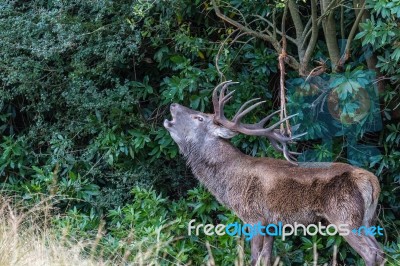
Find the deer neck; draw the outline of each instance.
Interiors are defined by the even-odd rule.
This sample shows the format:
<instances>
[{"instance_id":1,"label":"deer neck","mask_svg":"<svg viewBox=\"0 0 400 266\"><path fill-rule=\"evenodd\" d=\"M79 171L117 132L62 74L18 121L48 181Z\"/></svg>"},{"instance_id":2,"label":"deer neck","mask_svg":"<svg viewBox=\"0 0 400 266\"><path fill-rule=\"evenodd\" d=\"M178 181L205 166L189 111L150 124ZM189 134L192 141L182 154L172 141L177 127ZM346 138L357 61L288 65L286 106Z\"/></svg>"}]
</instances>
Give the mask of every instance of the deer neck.
<instances>
[{"instance_id":1,"label":"deer neck","mask_svg":"<svg viewBox=\"0 0 400 266\"><path fill-rule=\"evenodd\" d=\"M187 159L187 163L191 168L193 173L198 180L207 187L208 190L222 203L227 204L227 199L229 196L227 191L234 191L244 185L239 181L239 176L233 173L237 173L247 156L241 152L229 142L223 139L217 139L212 141L207 141L200 145L193 145L188 149L188 153L184 154Z\"/></svg>"}]
</instances>

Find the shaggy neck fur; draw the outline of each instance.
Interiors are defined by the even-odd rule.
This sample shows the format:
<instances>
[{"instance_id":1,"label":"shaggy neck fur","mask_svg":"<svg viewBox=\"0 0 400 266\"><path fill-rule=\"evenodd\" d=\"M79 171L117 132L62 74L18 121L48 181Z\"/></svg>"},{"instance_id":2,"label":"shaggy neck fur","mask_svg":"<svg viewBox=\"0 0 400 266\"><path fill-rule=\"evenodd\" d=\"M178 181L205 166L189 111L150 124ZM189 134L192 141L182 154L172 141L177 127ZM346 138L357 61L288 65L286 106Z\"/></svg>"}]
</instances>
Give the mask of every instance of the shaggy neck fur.
<instances>
[{"instance_id":1,"label":"shaggy neck fur","mask_svg":"<svg viewBox=\"0 0 400 266\"><path fill-rule=\"evenodd\" d=\"M230 205L227 201L227 187L236 186L240 186L241 182L235 182L238 176L233 174L239 164L238 162L245 159L245 155L227 141L222 139L212 139L211 141L207 140L201 144L187 141L185 146L181 149L183 154L187 160L187 164L191 167L193 173L197 179L206 186L213 195L220 201L226 205Z\"/></svg>"}]
</instances>

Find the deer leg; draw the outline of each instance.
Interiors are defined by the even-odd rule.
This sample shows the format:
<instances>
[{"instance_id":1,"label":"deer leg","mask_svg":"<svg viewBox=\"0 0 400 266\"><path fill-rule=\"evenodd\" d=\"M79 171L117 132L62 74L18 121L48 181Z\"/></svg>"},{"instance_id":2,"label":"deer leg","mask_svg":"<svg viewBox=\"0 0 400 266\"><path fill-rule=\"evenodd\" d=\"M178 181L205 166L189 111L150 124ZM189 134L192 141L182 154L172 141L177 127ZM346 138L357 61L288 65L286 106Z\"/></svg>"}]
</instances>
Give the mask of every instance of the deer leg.
<instances>
[{"instance_id":1,"label":"deer leg","mask_svg":"<svg viewBox=\"0 0 400 266\"><path fill-rule=\"evenodd\" d=\"M364 259L365 263L366 266L375 266L377 262L377 251L375 246L370 243L367 239L368 237L364 235L358 235L350 233L349 235L345 236L343 236L344 238L355 251Z\"/></svg>"},{"instance_id":2,"label":"deer leg","mask_svg":"<svg viewBox=\"0 0 400 266\"><path fill-rule=\"evenodd\" d=\"M354 250L362 257L364 261L366 266L375 266L379 259L380 258L379 253L380 247L378 250L377 246L378 244L372 241L370 237L362 234L353 234L350 230L349 235L344 235L343 237ZM338 229L341 224L347 224L351 230L353 228L357 228L362 224L362 220L358 217L354 215L350 215L345 219L333 219L329 217L340 217L340 213L335 213L336 211L335 209L334 212L329 215L325 214L324 216L331 224L335 224ZM348 223L349 220L354 222Z\"/></svg>"},{"instance_id":3,"label":"deer leg","mask_svg":"<svg viewBox=\"0 0 400 266\"><path fill-rule=\"evenodd\" d=\"M251 265L270 266L271 264L272 254L273 242L274 240L272 236L268 236L256 235L252 238L251 247Z\"/></svg>"},{"instance_id":4,"label":"deer leg","mask_svg":"<svg viewBox=\"0 0 400 266\"><path fill-rule=\"evenodd\" d=\"M275 239L271 236L268 235L264 236L264 244L263 248L262 253L264 264L270 266L272 261L272 252L274 240Z\"/></svg>"},{"instance_id":5,"label":"deer leg","mask_svg":"<svg viewBox=\"0 0 400 266\"><path fill-rule=\"evenodd\" d=\"M374 236L368 236L366 238L368 242L369 241L371 248L373 248L376 252L376 264L379 265L384 265L385 259L384 253L378 242L375 238Z\"/></svg>"},{"instance_id":6,"label":"deer leg","mask_svg":"<svg viewBox=\"0 0 400 266\"><path fill-rule=\"evenodd\" d=\"M374 236L370 235L367 235L366 239L370 244L370 245L376 252L376 264L379 265L384 265L385 261L385 256L383 250ZM377 219L376 212L376 204L372 205L368 209L367 213L369 213L369 220L367 217L367 222L363 225L369 227L370 225L374 225Z\"/></svg>"},{"instance_id":7,"label":"deer leg","mask_svg":"<svg viewBox=\"0 0 400 266\"><path fill-rule=\"evenodd\" d=\"M263 247L263 236L258 234L255 234L251 240L251 265L253 266L260 265L261 259L261 255Z\"/></svg>"}]
</instances>

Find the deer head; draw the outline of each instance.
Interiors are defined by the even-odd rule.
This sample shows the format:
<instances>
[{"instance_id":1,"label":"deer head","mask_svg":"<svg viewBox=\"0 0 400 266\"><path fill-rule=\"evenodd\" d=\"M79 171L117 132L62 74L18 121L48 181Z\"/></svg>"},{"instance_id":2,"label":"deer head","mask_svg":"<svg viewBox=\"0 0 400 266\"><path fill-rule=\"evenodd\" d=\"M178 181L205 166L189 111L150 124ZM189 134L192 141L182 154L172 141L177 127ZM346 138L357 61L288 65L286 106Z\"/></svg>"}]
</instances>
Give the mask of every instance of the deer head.
<instances>
[{"instance_id":1,"label":"deer head","mask_svg":"<svg viewBox=\"0 0 400 266\"><path fill-rule=\"evenodd\" d=\"M164 120L164 127L170 132L171 136L179 146L183 152L187 149L186 143L203 143L207 140L218 138L229 139L240 133L247 135L267 137L270 141L272 146L278 151L283 153L284 157L293 164L297 164L293 155L300 154L288 150L287 144L307 133L289 137L282 134L277 128L280 124L297 115L297 114L289 116L266 128L264 127L278 111L272 113L255 124L246 124L241 122L241 119L247 114L266 101L261 101L257 98L248 101L243 104L231 120L227 119L224 114L224 106L232 97L234 90L226 94L228 86L238 82L227 81L221 83L214 89L212 99L214 110L214 114L207 114L190 109L175 103L171 104L170 108L173 120Z\"/></svg>"}]
</instances>

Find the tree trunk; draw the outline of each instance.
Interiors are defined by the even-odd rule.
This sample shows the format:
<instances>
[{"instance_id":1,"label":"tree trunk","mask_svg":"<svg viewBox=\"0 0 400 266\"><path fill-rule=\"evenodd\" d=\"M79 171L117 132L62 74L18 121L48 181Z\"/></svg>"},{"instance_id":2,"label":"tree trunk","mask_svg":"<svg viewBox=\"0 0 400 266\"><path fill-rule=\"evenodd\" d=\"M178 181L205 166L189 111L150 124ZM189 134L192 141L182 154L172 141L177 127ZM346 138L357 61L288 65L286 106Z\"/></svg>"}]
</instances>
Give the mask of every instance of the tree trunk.
<instances>
[{"instance_id":1,"label":"tree trunk","mask_svg":"<svg viewBox=\"0 0 400 266\"><path fill-rule=\"evenodd\" d=\"M336 66L340 59L340 55L337 38L336 33L336 22L334 16L334 10L333 6L335 0L322 0L321 3L322 14L327 15L323 19L322 23L323 29L328 51L332 66L332 71L335 72L336 70Z\"/></svg>"}]
</instances>

